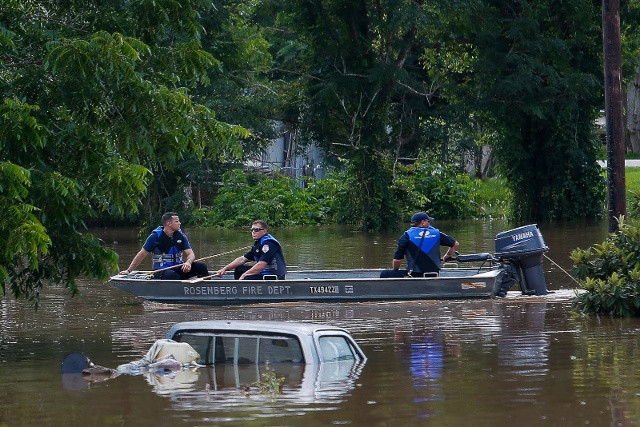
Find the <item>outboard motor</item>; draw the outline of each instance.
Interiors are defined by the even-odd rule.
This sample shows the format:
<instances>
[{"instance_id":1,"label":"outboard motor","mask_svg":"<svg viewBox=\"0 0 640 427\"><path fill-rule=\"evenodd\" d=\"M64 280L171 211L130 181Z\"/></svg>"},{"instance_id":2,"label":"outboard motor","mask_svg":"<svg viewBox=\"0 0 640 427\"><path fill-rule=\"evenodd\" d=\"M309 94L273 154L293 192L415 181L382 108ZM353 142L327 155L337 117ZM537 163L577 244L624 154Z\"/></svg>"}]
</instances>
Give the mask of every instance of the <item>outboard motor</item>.
<instances>
[{"instance_id":1,"label":"outboard motor","mask_svg":"<svg viewBox=\"0 0 640 427\"><path fill-rule=\"evenodd\" d=\"M526 294L545 295L549 293L547 289L546 282L542 266L542 256L548 249L536 224L531 224L497 234L495 241L495 257L503 261L509 261L514 264L520 271L522 292Z\"/></svg>"}]
</instances>

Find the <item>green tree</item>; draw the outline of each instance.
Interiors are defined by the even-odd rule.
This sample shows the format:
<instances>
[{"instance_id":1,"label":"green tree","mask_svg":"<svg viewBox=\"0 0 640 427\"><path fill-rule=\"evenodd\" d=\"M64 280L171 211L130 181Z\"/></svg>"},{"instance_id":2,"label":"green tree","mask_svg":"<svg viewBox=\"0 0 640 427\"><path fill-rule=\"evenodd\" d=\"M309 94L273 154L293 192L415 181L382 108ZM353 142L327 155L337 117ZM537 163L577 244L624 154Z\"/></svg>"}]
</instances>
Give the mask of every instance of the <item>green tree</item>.
<instances>
[{"instance_id":1,"label":"green tree","mask_svg":"<svg viewBox=\"0 0 640 427\"><path fill-rule=\"evenodd\" d=\"M280 65L278 76L296 82L301 90L292 99L297 108L295 118L305 140L319 144L330 159L348 167L354 178L352 219L358 219L365 228L378 228L394 223L398 215L398 201L391 190L397 162L413 163L421 149L440 162L461 166L463 150L474 151L475 144L491 143L496 154L498 170L505 176L514 196L513 215L517 220L542 220L600 216L603 212L604 186L596 160L597 139L592 126L601 100L602 85L600 16L597 4L578 1L509 2L500 0L429 2L386 1L382 2L341 0L294 2L271 0L265 7L278 11L273 25L282 31L274 40L274 56ZM426 200L431 189L423 188Z\"/></svg>"},{"instance_id":2,"label":"green tree","mask_svg":"<svg viewBox=\"0 0 640 427\"><path fill-rule=\"evenodd\" d=\"M269 48L269 42L266 38L269 34L269 29L260 25L255 10L261 2L241 0L226 0L216 3L215 7L202 14L201 22L206 31L202 36L202 47L219 61L208 72L210 84L197 88L195 92L202 103L217 112L219 119L229 123L236 123L251 131L251 135L242 140L243 156L258 153L275 139L274 120L278 117L279 99L277 83L270 81L269 76L273 61Z\"/></svg>"},{"instance_id":3,"label":"green tree","mask_svg":"<svg viewBox=\"0 0 640 427\"><path fill-rule=\"evenodd\" d=\"M294 79L300 86L300 97L293 97L297 107L298 124L305 140L317 143L336 164L345 164L353 177L350 220L357 221L364 229L380 229L396 226L399 215L398 203L392 189L394 161L406 155L414 156L423 143L420 122L430 108L431 82L420 61L424 40L431 40L427 34L439 27L437 13L418 2L390 1L380 2L366 1L320 0L300 2L272 1L269 7L278 12L275 26L283 31L274 56L282 67L278 75L285 79Z\"/></svg>"},{"instance_id":4,"label":"green tree","mask_svg":"<svg viewBox=\"0 0 640 427\"><path fill-rule=\"evenodd\" d=\"M473 64L475 84L468 98L477 97L476 107L490 115L493 128L498 136L495 145L499 169L506 178L514 195L513 213L516 220L561 220L602 216L605 186L596 161L598 142L593 125L602 97L601 34L599 2L569 1L523 1L515 3L499 0L485 0L480 11L470 10L474 17L479 13L482 18L473 30L477 56Z\"/></svg>"},{"instance_id":5,"label":"green tree","mask_svg":"<svg viewBox=\"0 0 640 427\"><path fill-rule=\"evenodd\" d=\"M236 156L221 159L214 157L200 159L190 155L179 163L176 170L162 172L169 176L161 182L171 181L173 185L158 189L159 194L174 211L186 201L180 187L192 185L197 208L209 204L217 192L224 173L230 169L241 167L243 161L260 160L261 155L277 136L277 119L282 116L280 102L282 86L278 80L269 78L273 61L269 49L269 43L266 38L270 33L269 26L261 23L256 11L261 2L239 0L224 0L199 13L199 21L204 29L200 37L202 48L216 59L215 65L207 70L208 85L198 85L191 91L198 102L216 112L217 119L227 123L234 123L251 131L240 140L242 150L235 152Z\"/></svg>"},{"instance_id":6,"label":"green tree","mask_svg":"<svg viewBox=\"0 0 640 427\"><path fill-rule=\"evenodd\" d=\"M4 291L9 286L14 295L34 300L37 307L41 289L47 283L62 284L76 294L75 281L80 275L104 279L116 266L118 256L85 230L85 221L104 213L117 214L137 211L147 186L171 170L186 156L215 158L238 153L236 137L247 133L243 129L218 121L213 111L193 101L188 88L207 83L207 71L218 62L201 48L200 39L203 29L196 17L212 5L205 1L144 0L136 2L67 0L58 2L31 0L0 0L0 92L3 98L0 107L0 197L7 219L0 227L7 240L0 253L0 282Z\"/></svg>"},{"instance_id":7,"label":"green tree","mask_svg":"<svg viewBox=\"0 0 640 427\"><path fill-rule=\"evenodd\" d=\"M622 53L622 82L625 93L625 134L628 145L628 149L635 153L640 153L640 116L637 112L640 105L640 31L638 31L638 24L640 21L640 1L636 0L626 0L621 2L620 7L620 18Z\"/></svg>"}]
</instances>

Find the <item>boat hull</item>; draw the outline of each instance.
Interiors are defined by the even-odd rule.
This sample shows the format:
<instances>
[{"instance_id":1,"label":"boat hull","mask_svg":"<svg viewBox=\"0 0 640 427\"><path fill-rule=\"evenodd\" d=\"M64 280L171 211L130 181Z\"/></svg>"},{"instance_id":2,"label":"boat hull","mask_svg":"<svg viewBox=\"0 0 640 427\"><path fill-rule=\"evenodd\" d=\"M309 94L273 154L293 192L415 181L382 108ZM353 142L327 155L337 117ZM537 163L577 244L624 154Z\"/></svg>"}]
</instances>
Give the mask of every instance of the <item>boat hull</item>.
<instances>
[{"instance_id":1,"label":"boat hull","mask_svg":"<svg viewBox=\"0 0 640 427\"><path fill-rule=\"evenodd\" d=\"M145 273L112 276L110 283L117 288L146 300L168 303L212 305L222 305L304 301L331 302L341 301L345 302L364 301L477 298L490 298L496 296L506 272L498 267L493 269L464 269L442 270L438 277L379 278L381 270L326 270L300 271L288 273L286 280L234 280L227 275L223 278L180 280L161 280L149 279Z\"/></svg>"}]
</instances>

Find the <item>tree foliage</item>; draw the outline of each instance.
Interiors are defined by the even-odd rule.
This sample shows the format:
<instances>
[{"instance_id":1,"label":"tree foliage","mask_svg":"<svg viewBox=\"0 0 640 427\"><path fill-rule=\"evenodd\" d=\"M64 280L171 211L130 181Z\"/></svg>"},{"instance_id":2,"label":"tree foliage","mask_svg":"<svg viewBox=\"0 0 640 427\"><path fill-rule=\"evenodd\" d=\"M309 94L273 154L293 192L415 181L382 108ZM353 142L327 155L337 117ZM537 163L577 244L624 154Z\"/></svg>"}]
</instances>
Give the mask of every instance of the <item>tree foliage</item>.
<instances>
[{"instance_id":1,"label":"tree foliage","mask_svg":"<svg viewBox=\"0 0 640 427\"><path fill-rule=\"evenodd\" d=\"M217 112L219 119L229 123L235 123L251 130L251 134L242 139L242 154L244 158L260 153L276 136L274 122L280 115L280 89L277 81L271 81L269 76L273 63L273 59L269 50L269 28L261 25L255 15L260 2L241 0L226 0L216 3L214 8L202 14L201 22L206 31L202 36L202 47L219 61L216 65L208 70L209 85L196 88L195 93L200 102Z\"/></svg>"},{"instance_id":2,"label":"tree foliage","mask_svg":"<svg viewBox=\"0 0 640 427\"><path fill-rule=\"evenodd\" d=\"M394 160L405 153L416 152L414 148L420 143L419 123L421 115L429 108L430 82L419 61L425 40L418 37L438 22L432 11L416 2L387 1L383 2L331 0L298 2L272 1L269 8L277 11L276 26L286 29L274 57L281 61L283 78L294 79L300 86L300 96L293 99L297 106L300 128L305 139L320 145L329 158L347 165L353 176L352 203L353 215L364 229L382 229L396 224L399 215L398 204L391 190Z\"/></svg>"},{"instance_id":3,"label":"tree foliage","mask_svg":"<svg viewBox=\"0 0 640 427\"><path fill-rule=\"evenodd\" d=\"M561 220L599 216L603 213L604 185L596 161L598 143L593 124L602 101L602 86L600 12L595 3L574 0L565 2L547 1L527 1L515 3L500 1L484 1L480 13L483 18L472 30L478 58L473 63L474 91L479 97L476 106L492 118L490 125L496 132L495 146L499 168L508 181L514 195L513 211L515 220Z\"/></svg>"},{"instance_id":4,"label":"tree foliage","mask_svg":"<svg viewBox=\"0 0 640 427\"><path fill-rule=\"evenodd\" d=\"M347 167L343 170L337 170L320 180L309 180L302 188L295 179L277 174L273 176L257 173L247 173L237 169L226 172L223 176L222 186L209 207L197 209L184 219L187 223L203 226L244 227L256 218L261 218L275 226L336 223L345 224L357 223L359 211L355 202L353 190L355 175ZM405 214L404 220L409 221L408 214L430 207L443 218L470 218L478 215L480 202L476 199L472 180L466 174L460 174L456 168L440 165L421 155L417 162L409 167L397 168L395 184L391 188L401 209ZM430 188L428 198L422 190L423 186Z\"/></svg>"},{"instance_id":5,"label":"tree foliage","mask_svg":"<svg viewBox=\"0 0 640 427\"><path fill-rule=\"evenodd\" d=\"M608 315L616 317L640 316L640 221L637 209L628 220L623 217L619 218L619 230L613 233L603 242L585 250L578 248L571 252L571 258L574 263L574 271L585 291L577 295L574 301L574 305L581 313ZM635 207L640 200L640 194L636 193L633 197Z\"/></svg>"},{"instance_id":6,"label":"tree foliage","mask_svg":"<svg viewBox=\"0 0 640 427\"><path fill-rule=\"evenodd\" d=\"M160 171L172 170L184 156L219 158L239 151L235 136L247 134L243 129L218 121L212 110L193 101L188 88L208 82L207 72L218 61L201 47L202 26L196 17L211 5L207 1L144 0L137 2L101 1L80 2L76 1L0 0L0 91L3 97L0 108L0 199L8 219L0 227L9 242L0 253L0 281L4 291L8 286L14 294L39 302L39 293L46 282L66 285L75 295L75 281L80 275L104 279L117 265L117 255L84 230L86 221L103 213L118 214L137 210L148 185Z\"/></svg>"},{"instance_id":7,"label":"tree foliage","mask_svg":"<svg viewBox=\"0 0 640 427\"><path fill-rule=\"evenodd\" d=\"M326 188L329 184L330 179L313 182L306 188L301 188L295 179L282 176L271 177L257 173L244 173L237 169L226 172L223 177L223 185L209 208L197 209L188 218L189 223L208 226L243 227L248 225L257 218L261 218L273 226L280 226L306 224L320 224L332 221L331 208L333 204L332 197L336 192ZM325 187L318 191L317 186Z\"/></svg>"},{"instance_id":8,"label":"tree foliage","mask_svg":"<svg viewBox=\"0 0 640 427\"><path fill-rule=\"evenodd\" d=\"M475 199L475 188L471 178L465 173L452 165L444 165L434 161L424 154L420 153L416 162L408 166L400 168L397 172L398 176L395 181L395 188L398 195L398 199L402 201L403 211L408 214L413 212L425 210L441 218L458 219L476 217L479 213L479 208Z\"/></svg>"},{"instance_id":9,"label":"tree foliage","mask_svg":"<svg viewBox=\"0 0 640 427\"><path fill-rule=\"evenodd\" d=\"M291 97L303 138L318 144L335 163L346 165L353 174L353 204L365 229L383 227L399 216L397 200L390 191L397 163L413 163L421 150L444 163L461 165L463 150L473 151L476 144L492 144L497 156L498 166L514 193L513 214L515 220L544 220L599 216L603 213L604 184L596 162L597 139L592 125L602 98L600 13L596 4L579 1L524 1L516 3L498 0L411 2L389 0L384 2L339 0L294 2L272 0L266 3L275 15L273 25L283 30L274 42L273 56L281 66L277 75L297 83L300 97ZM423 188L424 198L429 198L429 188Z\"/></svg>"},{"instance_id":10,"label":"tree foliage","mask_svg":"<svg viewBox=\"0 0 640 427\"><path fill-rule=\"evenodd\" d=\"M281 84L268 78L273 63L267 39L269 28L259 23L254 12L259 3L240 0L224 0L199 12L199 21L204 29L199 38L203 50L215 58L215 63L206 70L206 85L196 85L190 92L199 103L216 112L216 118L226 123L233 123L251 131L241 137L239 149L223 159L213 156L186 155L175 170L153 170L156 179L150 189L154 199L161 201L171 210L183 210L186 200L182 189L191 185L197 192L214 195L225 171L234 168L240 168L243 161L259 161L262 154L277 136L275 123L281 115Z\"/></svg>"}]
</instances>

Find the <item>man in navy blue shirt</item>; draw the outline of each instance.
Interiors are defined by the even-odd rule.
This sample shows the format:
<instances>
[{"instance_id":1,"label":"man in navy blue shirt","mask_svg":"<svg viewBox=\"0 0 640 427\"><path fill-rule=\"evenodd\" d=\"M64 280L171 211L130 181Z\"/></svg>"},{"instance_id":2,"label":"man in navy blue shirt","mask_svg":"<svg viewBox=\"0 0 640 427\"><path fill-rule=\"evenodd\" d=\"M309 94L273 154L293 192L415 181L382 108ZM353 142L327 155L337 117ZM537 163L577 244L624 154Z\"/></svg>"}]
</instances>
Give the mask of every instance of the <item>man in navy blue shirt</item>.
<instances>
[{"instance_id":1,"label":"man in navy blue shirt","mask_svg":"<svg viewBox=\"0 0 640 427\"><path fill-rule=\"evenodd\" d=\"M412 227L406 230L400 238L393 258L392 265L394 271L387 273L387 276L402 276L406 275L413 276L417 275L422 276L426 273L438 272L440 269L440 246L450 247L441 261L446 261L452 258L460 244L456 240L430 225L433 218L424 212L418 212L411 217ZM400 270L402 259L407 256L407 269L403 271Z\"/></svg>"},{"instance_id":2,"label":"man in navy blue shirt","mask_svg":"<svg viewBox=\"0 0 640 427\"><path fill-rule=\"evenodd\" d=\"M174 212L167 212L162 217L163 225L158 227L149 235L140 251L136 254L128 268L119 274L130 274L149 253L153 253L152 264L153 270L164 270L156 273L155 277L161 279L179 280L196 276L201 277L209 275L207 265L201 261L195 261L195 255L186 236L180 229L180 222L178 214ZM183 252L186 258L183 262ZM175 265L175 268L168 268Z\"/></svg>"}]
</instances>

